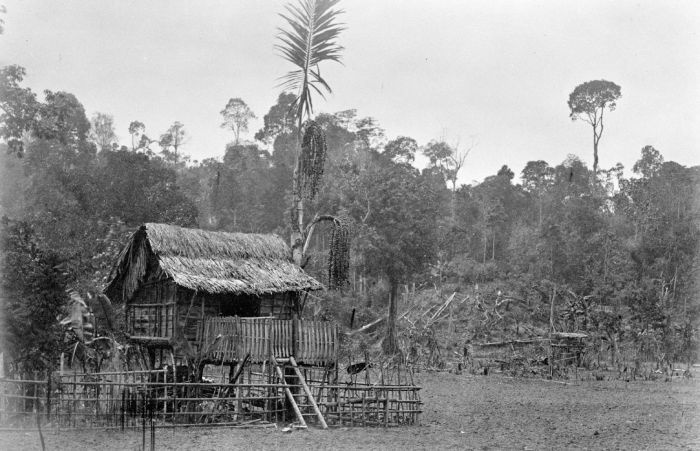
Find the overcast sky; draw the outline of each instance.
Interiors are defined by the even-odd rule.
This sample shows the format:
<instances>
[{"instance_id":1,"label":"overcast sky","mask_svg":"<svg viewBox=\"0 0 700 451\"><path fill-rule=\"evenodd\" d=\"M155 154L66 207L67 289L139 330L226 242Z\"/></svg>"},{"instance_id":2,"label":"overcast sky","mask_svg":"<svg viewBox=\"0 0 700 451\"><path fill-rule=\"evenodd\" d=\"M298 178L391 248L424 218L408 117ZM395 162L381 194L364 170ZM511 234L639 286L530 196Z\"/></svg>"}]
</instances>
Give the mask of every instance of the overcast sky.
<instances>
[{"instance_id":1,"label":"overcast sky","mask_svg":"<svg viewBox=\"0 0 700 451\"><path fill-rule=\"evenodd\" d=\"M466 147L474 136L478 141L460 177L463 182L479 181L507 163L518 175L527 161L541 159L557 165L572 153L592 164L592 133L589 125L569 120L566 102L575 85L594 79L612 80L623 88L617 111L607 115L600 147L600 167L607 168L619 161L630 169L644 145L654 145L668 159L687 165L700 165L700 38L700 1L419 1L345 0L342 20L348 27L339 40L345 46L344 65L330 63L320 69L335 91L318 109L328 113L356 107L360 116L375 116L390 138L402 135L414 137L421 145L439 137ZM90 116L97 111L112 114L122 144L129 144L128 125L133 119L145 122L148 135L159 135L175 120L183 122L191 139L183 150L194 158L221 157L233 134L219 128L221 111L230 97L242 97L260 118L251 124L249 139L262 124L262 117L278 97L277 78L291 68L273 49L284 1L100 1L0 0L6 5L5 34L0 37L0 64L23 65L29 73L25 84L38 92L47 89L74 92Z\"/></svg>"}]
</instances>

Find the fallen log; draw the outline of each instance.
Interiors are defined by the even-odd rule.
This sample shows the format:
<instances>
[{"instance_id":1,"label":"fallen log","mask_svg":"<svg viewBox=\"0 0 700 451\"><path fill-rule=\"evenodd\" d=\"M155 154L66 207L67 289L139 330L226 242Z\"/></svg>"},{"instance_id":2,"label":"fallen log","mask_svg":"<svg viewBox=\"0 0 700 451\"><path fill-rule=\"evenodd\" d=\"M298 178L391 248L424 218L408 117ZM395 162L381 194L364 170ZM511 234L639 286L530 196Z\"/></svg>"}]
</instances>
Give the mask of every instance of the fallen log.
<instances>
[{"instance_id":1,"label":"fallen log","mask_svg":"<svg viewBox=\"0 0 700 451\"><path fill-rule=\"evenodd\" d=\"M353 335L357 333L366 331L367 330L385 320L385 317L381 317L374 321L361 327L361 328L345 333L348 335Z\"/></svg>"},{"instance_id":2,"label":"fallen log","mask_svg":"<svg viewBox=\"0 0 700 451\"><path fill-rule=\"evenodd\" d=\"M548 341L548 338L532 338L534 339L514 340L509 340L497 342L490 342L477 344L473 344L476 346L485 347L494 346L492 347L505 346L511 344L530 344L542 341Z\"/></svg>"},{"instance_id":3,"label":"fallen log","mask_svg":"<svg viewBox=\"0 0 700 451\"><path fill-rule=\"evenodd\" d=\"M447 308L454 298L457 292L453 292L453 293L432 316L428 322L429 323L430 323L434 320Z\"/></svg>"}]
</instances>

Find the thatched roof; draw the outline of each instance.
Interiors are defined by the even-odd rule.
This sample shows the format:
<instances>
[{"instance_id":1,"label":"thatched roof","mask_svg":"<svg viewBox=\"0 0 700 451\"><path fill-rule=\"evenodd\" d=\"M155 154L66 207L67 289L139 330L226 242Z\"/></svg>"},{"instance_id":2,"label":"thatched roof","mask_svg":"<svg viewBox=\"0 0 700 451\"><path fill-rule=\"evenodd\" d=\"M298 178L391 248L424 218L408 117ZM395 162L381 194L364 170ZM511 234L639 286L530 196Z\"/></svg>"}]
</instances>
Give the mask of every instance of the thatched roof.
<instances>
[{"instance_id":1,"label":"thatched roof","mask_svg":"<svg viewBox=\"0 0 700 451\"><path fill-rule=\"evenodd\" d=\"M158 277L173 280L176 284L189 289L210 293L253 294L258 295L294 291L321 289L322 285L292 262L290 249L281 237L274 235L219 232L185 228L165 224L147 223L134 233L120 254L105 292L112 299L128 300L147 276L147 271L156 271Z\"/></svg>"}]
</instances>

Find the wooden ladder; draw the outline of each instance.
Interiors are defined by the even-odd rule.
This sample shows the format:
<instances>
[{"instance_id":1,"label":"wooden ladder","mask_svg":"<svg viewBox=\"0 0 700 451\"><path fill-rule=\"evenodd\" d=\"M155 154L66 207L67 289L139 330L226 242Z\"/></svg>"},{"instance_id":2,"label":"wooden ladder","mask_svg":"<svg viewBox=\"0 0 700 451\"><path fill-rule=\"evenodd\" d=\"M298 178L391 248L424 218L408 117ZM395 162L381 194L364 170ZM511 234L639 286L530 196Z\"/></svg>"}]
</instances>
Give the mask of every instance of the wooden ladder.
<instances>
[{"instance_id":1,"label":"wooden ladder","mask_svg":"<svg viewBox=\"0 0 700 451\"><path fill-rule=\"evenodd\" d=\"M304 377L299 368L293 356L288 357L290 358L284 358L276 359L272 356L272 363L275 365L276 371L284 387L285 392L294 410L298 420L303 427L307 426L299 407L294 397L285 380L280 364L289 363L293 369L306 395L309 400L323 430L328 428L327 424L306 382Z\"/></svg>"}]
</instances>

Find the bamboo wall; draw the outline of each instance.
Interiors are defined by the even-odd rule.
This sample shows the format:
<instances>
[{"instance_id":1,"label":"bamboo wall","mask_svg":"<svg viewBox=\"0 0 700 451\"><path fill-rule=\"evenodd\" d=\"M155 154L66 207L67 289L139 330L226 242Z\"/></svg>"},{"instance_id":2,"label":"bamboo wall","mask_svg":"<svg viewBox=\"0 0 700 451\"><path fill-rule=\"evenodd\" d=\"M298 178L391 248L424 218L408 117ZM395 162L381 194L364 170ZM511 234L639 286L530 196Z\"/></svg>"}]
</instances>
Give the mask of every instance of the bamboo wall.
<instances>
[{"instance_id":1,"label":"bamboo wall","mask_svg":"<svg viewBox=\"0 0 700 451\"><path fill-rule=\"evenodd\" d=\"M288 292L290 293L280 293L260 298L260 308L257 316L266 317L271 317L288 320L293 318L294 313L302 313L298 311L297 297L298 297L296 293Z\"/></svg>"},{"instance_id":2,"label":"bamboo wall","mask_svg":"<svg viewBox=\"0 0 700 451\"><path fill-rule=\"evenodd\" d=\"M175 318L177 306L177 294L178 286L171 281L150 281L141 285L127 305L126 316L127 334L136 339L159 338L169 338L174 335L176 327Z\"/></svg>"},{"instance_id":3,"label":"bamboo wall","mask_svg":"<svg viewBox=\"0 0 700 451\"><path fill-rule=\"evenodd\" d=\"M128 334L133 338L140 337L148 337L169 338L174 335L175 323L174 324L175 314L174 314L176 306L174 302L163 304L134 304L130 305L127 313Z\"/></svg>"},{"instance_id":4,"label":"bamboo wall","mask_svg":"<svg viewBox=\"0 0 700 451\"><path fill-rule=\"evenodd\" d=\"M228 362L241 361L248 353L252 362L260 362L268 360L271 355L276 358L294 356L299 363L321 366L336 362L338 349L337 327L329 322L313 321L297 319L287 320L268 318L254 318L223 317L208 319L205 326L205 341L212 344L209 356L211 360ZM216 337L220 335L222 337L215 343Z\"/></svg>"},{"instance_id":5,"label":"bamboo wall","mask_svg":"<svg viewBox=\"0 0 700 451\"><path fill-rule=\"evenodd\" d=\"M298 293L280 293L263 296L197 293L179 286L169 280L149 280L141 285L127 305L126 314L127 332L133 339L154 346L169 346L169 340L177 336L181 336L188 341L196 352L206 344L205 324L208 318L240 316L245 317L256 317L263 316L289 320L298 312ZM318 352L313 348L309 357L317 358ZM280 325L278 333L285 333Z\"/></svg>"}]
</instances>

